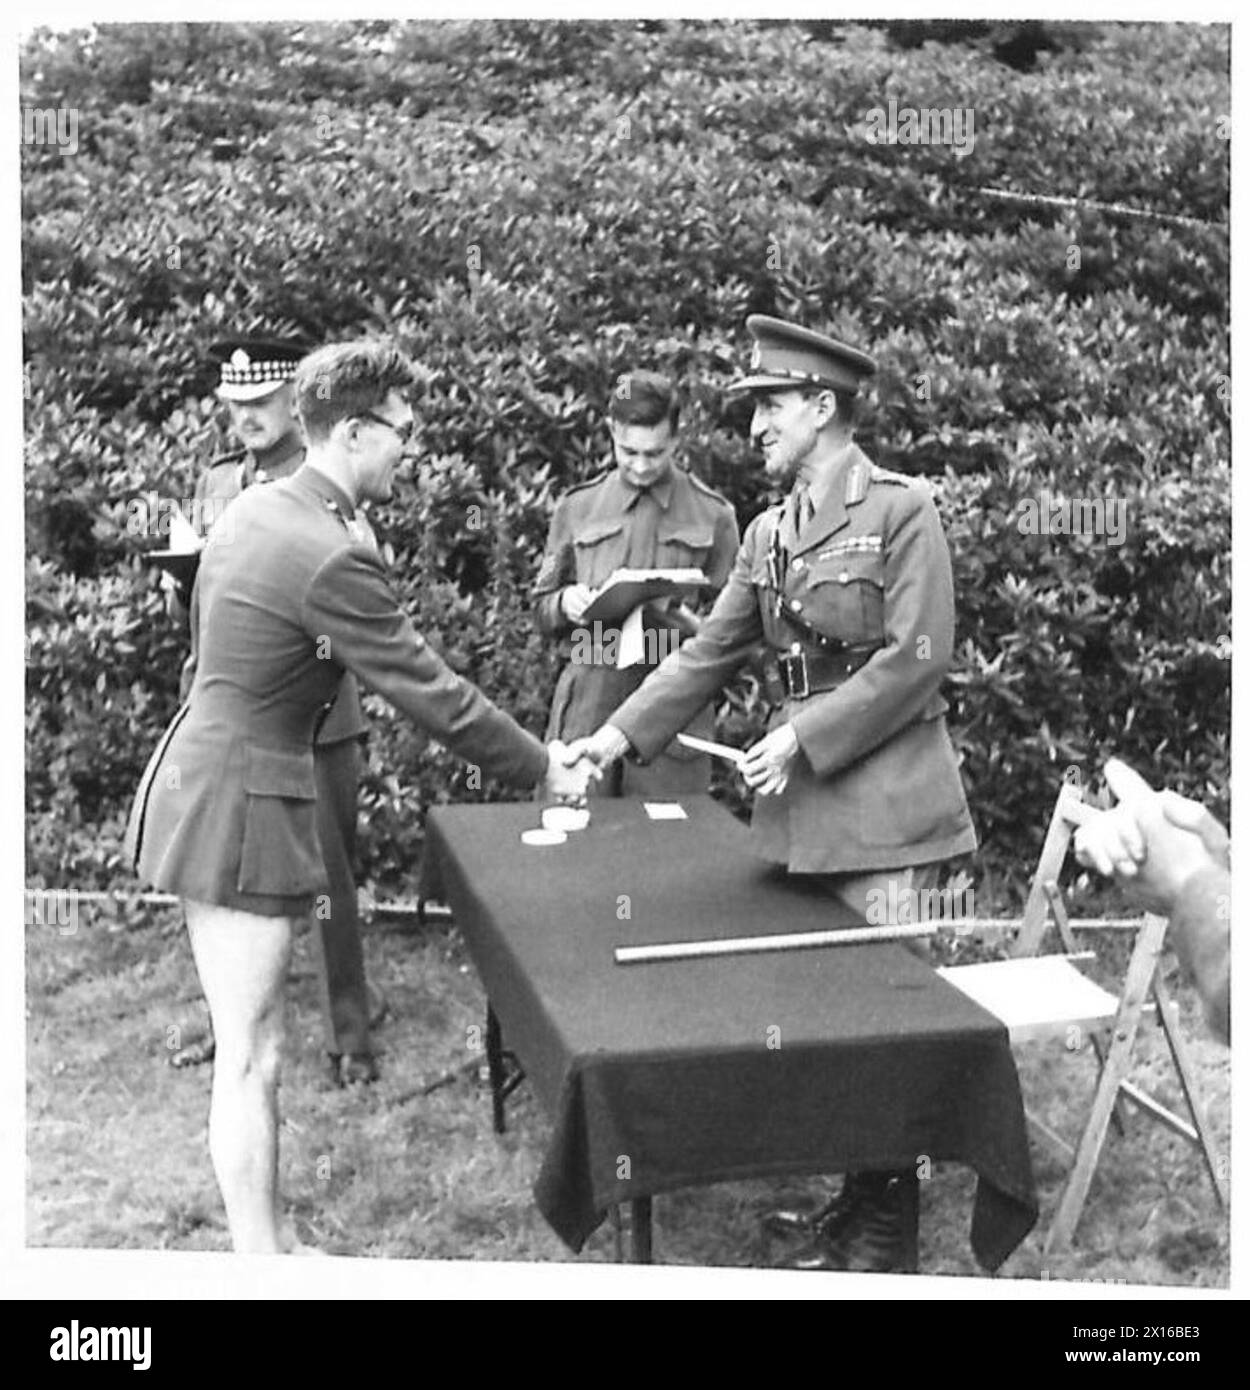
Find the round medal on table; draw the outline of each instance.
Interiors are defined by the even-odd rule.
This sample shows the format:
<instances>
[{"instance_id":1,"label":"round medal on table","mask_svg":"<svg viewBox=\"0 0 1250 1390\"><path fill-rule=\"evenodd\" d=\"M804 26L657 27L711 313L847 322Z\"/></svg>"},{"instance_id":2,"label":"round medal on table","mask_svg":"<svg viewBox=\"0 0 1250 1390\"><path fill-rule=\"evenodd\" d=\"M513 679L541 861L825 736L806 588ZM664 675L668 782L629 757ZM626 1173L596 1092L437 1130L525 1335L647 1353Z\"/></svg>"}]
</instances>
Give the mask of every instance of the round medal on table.
<instances>
[{"instance_id":1,"label":"round medal on table","mask_svg":"<svg viewBox=\"0 0 1250 1390\"><path fill-rule=\"evenodd\" d=\"M563 830L544 828L537 828L522 832L521 839L524 844L533 847L553 846L565 843L567 839L567 833Z\"/></svg>"}]
</instances>

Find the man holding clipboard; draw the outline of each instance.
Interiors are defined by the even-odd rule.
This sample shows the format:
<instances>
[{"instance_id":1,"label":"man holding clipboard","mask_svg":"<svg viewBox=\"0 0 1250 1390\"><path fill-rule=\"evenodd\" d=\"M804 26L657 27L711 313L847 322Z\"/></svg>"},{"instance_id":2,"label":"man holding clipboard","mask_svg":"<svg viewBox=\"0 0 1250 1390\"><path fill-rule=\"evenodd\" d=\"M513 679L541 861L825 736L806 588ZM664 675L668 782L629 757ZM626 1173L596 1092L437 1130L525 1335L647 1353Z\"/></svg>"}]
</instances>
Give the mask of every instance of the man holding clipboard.
<instances>
[{"instance_id":1,"label":"man holding clipboard","mask_svg":"<svg viewBox=\"0 0 1250 1390\"><path fill-rule=\"evenodd\" d=\"M546 636L559 640L567 662L556 687L546 737L569 741L592 733L680 641L698 629L698 619L688 606L703 591L712 595L725 585L740 539L730 503L675 462L679 405L671 382L655 372L641 371L623 375L616 384L608 412L616 467L561 496L554 511L543 561L533 592L539 628ZM646 766L618 764L595 788L600 794L658 796L707 791L710 769L707 756L671 743ZM712 728L711 708L693 712L690 731L708 734Z\"/></svg>"}]
</instances>

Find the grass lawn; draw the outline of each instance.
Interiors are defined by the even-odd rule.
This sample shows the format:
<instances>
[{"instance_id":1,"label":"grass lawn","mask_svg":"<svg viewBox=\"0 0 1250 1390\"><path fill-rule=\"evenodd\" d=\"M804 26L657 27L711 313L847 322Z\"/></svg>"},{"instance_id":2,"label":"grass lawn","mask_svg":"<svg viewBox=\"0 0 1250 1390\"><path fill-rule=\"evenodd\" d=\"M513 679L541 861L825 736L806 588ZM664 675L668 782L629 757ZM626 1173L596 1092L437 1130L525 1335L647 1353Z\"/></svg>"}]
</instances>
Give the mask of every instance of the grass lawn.
<instances>
[{"instance_id":1,"label":"grass lawn","mask_svg":"<svg viewBox=\"0 0 1250 1390\"><path fill-rule=\"evenodd\" d=\"M368 971L387 993L392 1011L377 1036L384 1076L377 1085L343 1092L331 1086L325 1069L317 989L308 939L298 941L290 988L290 1045L282 1092L281 1181L303 1237L341 1254L423 1260L609 1261L614 1243L606 1223L577 1258L567 1251L534 1208L530 1192L548 1136L547 1119L525 1085L510 1100L510 1132L498 1138L491 1129L488 1092L470 1072L425 1096L425 1084L466 1063L469 1039L484 1017L484 996L454 927L414 931L374 926L365 933ZM84 906L77 932L65 935L46 925L27 928L29 1239L30 1246L202 1250L229 1249L223 1211L208 1157L206 1130L210 1068L177 1071L166 1064L172 1046L202 1030L205 1015L185 934L172 909L119 920ZM1046 1263L1041 1237L1060 1194L1065 1171L1046 1150L1033 1150L1043 1219L1001 1270L999 1277L1221 1287L1228 1283L1228 1233L1194 1148L1134 1113L1126 1136L1111 1135L1071 1252ZM765 1266L781 1251L760 1234L759 1217L779 1202L812 1197L824 1184L818 1180L729 1183L662 1196L655 1203L655 1260L686 1265ZM925 1274L978 1275L968 1241L974 1178L970 1171L945 1163L922 1185L921 1268ZM1026 1099L1048 1124L1075 1140L1075 1116L1092 1091L1096 1069L1088 1046L1074 1054L1057 1042L1031 1045L1017 1053ZM1229 1152L1229 1053L1206 1037L1192 990L1174 983L1222 1154ZM1137 1079L1176 1109L1180 1100L1161 1031L1149 1024L1138 1046Z\"/></svg>"}]
</instances>

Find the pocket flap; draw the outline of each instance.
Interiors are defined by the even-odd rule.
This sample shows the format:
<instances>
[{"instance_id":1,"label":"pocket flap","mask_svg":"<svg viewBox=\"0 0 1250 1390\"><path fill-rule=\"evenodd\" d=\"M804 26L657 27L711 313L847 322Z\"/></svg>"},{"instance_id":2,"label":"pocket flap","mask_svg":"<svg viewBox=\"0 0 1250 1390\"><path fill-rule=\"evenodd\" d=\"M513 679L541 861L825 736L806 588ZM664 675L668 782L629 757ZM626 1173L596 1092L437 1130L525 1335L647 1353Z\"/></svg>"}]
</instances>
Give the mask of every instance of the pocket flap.
<instances>
[{"instance_id":1,"label":"pocket flap","mask_svg":"<svg viewBox=\"0 0 1250 1390\"><path fill-rule=\"evenodd\" d=\"M586 525L574 538L574 544L578 546L594 545L601 541L621 533L624 522L619 518L596 522Z\"/></svg>"},{"instance_id":2,"label":"pocket flap","mask_svg":"<svg viewBox=\"0 0 1250 1390\"><path fill-rule=\"evenodd\" d=\"M812 564L809 583L811 587L828 584L870 583L880 588L885 587L884 564L882 556L878 553L848 552L827 557L818 555Z\"/></svg>"},{"instance_id":3,"label":"pocket flap","mask_svg":"<svg viewBox=\"0 0 1250 1390\"><path fill-rule=\"evenodd\" d=\"M659 541L671 542L676 541L678 545L688 545L693 550L712 550L712 527L699 527L699 525L680 525L671 531L661 529L655 534Z\"/></svg>"},{"instance_id":4,"label":"pocket flap","mask_svg":"<svg viewBox=\"0 0 1250 1390\"><path fill-rule=\"evenodd\" d=\"M316 790L312 749L267 747L247 745L243 789L250 794L286 797L295 799L316 800Z\"/></svg>"}]
</instances>

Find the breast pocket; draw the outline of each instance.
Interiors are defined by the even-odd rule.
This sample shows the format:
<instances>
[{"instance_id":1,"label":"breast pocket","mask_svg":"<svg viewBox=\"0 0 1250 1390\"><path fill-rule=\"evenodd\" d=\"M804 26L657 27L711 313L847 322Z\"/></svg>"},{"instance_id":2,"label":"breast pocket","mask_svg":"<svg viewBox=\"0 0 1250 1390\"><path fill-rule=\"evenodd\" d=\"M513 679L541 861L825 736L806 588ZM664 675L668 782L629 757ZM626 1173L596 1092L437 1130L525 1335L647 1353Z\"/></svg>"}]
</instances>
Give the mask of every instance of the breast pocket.
<instances>
[{"instance_id":1,"label":"breast pocket","mask_svg":"<svg viewBox=\"0 0 1250 1390\"><path fill-rule=\"evenodd\" d=\"M657 535L657 568L695 568L704 569L713 544L713 531L710 525L687 525L670 528L661 528Z\"/></svg>"},{"instance_id":2,"label":"breast pocket","mask_svg":"<svg viewBox=\"0 0 1250 1390\"><path fill-rule=\"evenodd\" d=\"M840 554L823 559L818 556L812 561L808 577L807 618L819 631L853 645L884 641L884 600L885 582L883 557L878 553Z\"/></svg>"},{"instance_id":3,"label":"breast pocket","mask_svg":"<svg viewBox=\"0 0 1250 1390\"><path fill-rule=\"evenodd\" d=\"M576 573L578 582L597 587L605 581L613 571L623 565L625 550L624 522L618 519L587 524L574 539Z\"/></svg>"},{"instance_id":4,"label":"breast pocket","mask_svg":"<svg viewBox=\"0 0 1250 1390\"><path fill-rule=\"evenodd\" d=\"M240 892L281 896L310 895L326 883L316 823L316 790L312 749L247 746L243 774L245 813L238 882Z\"/></svg>"}]
</instances>

